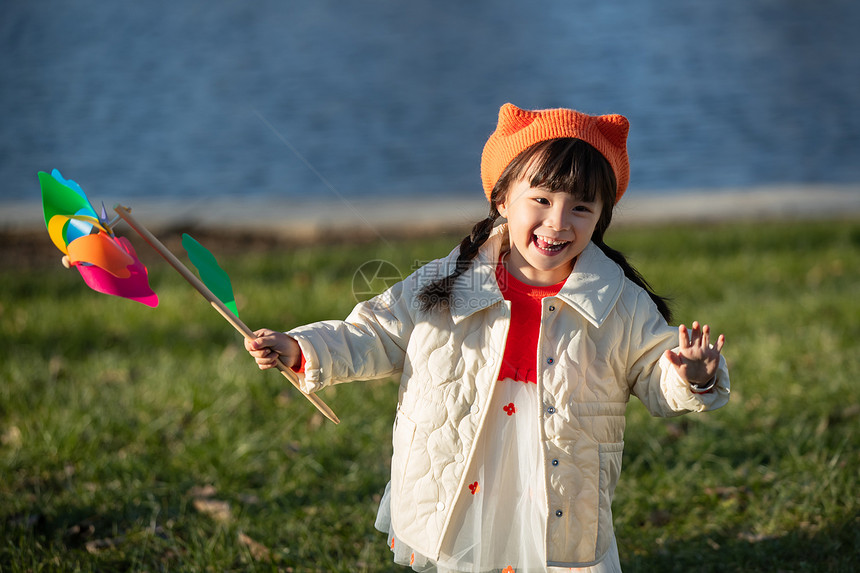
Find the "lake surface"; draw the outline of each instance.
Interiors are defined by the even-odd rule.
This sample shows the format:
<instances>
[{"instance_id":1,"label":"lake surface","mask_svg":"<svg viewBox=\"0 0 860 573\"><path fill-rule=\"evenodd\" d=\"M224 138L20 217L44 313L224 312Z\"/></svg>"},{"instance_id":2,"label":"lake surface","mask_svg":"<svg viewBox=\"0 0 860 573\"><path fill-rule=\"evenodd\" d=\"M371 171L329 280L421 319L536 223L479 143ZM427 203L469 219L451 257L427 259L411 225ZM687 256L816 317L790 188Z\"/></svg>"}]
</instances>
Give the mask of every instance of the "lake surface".
<instances>
[{"instance_id":1,"label":"lake surface","mask_svg":"<svg viewBox=\"0 0 860 573\"><path fill-rule=\"evenodd\" d=\"M591 113L622 113L630 119L631 194L778 184L860 183L860 2L845 0L727 0L715 2L619 0L614 2L471 0L337 2L333 0L282 1L182 0L135 2L7 0L0 5L0 202L39 195L36 171L56 168L81 184L95 202L168 197L269 197L278 200L481 194L479 166L481 148L494 126L499 105L509 101L525 108L572 107Z\"/></svg>"}]
</instances>

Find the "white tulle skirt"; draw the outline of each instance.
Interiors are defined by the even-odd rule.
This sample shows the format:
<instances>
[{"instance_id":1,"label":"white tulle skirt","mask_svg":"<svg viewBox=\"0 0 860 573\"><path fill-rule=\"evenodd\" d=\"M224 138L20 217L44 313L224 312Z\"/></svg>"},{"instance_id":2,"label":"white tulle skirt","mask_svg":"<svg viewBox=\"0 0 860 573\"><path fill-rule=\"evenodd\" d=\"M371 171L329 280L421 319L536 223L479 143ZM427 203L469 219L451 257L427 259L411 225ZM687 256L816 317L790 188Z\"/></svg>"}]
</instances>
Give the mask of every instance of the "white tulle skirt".
<instances>
[{"instance_id":1,"label":"white tulle skirt","mask_svg":"<svg viewBox=\"0 0 860 573\"><path fill-rule=\"evenodd\" d=\"M438 560L434 561L415 551L400 540L391 527L389 486L384 492L376 522L376 528L385 533L396 563L407 566L418 572L465 573L503 572L508 573L535 572L579 571L593 573L613 573L621 571L617 547L613 536L610 550L602 562L594 566L577 569L547 567L545 552L545 520L546 512L545 477L540 447L537 393L536 385L507 379L498 383L482 433L466 480L469 490L465 505L450 525Z\"/></svg>"}]
</instances>

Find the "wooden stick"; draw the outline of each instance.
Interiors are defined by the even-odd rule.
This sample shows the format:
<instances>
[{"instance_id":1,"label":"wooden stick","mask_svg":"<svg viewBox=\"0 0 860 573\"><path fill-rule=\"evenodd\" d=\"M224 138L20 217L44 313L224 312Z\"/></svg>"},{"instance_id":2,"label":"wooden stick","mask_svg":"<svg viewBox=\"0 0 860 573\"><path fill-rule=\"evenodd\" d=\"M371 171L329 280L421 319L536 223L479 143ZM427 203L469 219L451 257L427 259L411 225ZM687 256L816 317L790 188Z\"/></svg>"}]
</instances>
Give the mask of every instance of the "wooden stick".
<instances>
[{"instance_id":1,"label":"wooden stick","mask_svg":"<svg viewBox=\"0 0 860 573\"><path fill-rule=\"evenodd\" d=\"M254 340L256 337L252 331L210 291L208 287L201 281L168 249L147 229L131 215L130 209L118 204L114 209L122 219L152 247L188 282L238 331L243 335L246 340ZM295 372L283 362L282 356L277 364L277 366L281 373L324 415L336 424L340 422L338 418L322 399L314 394L308 394L302 391Z\"/></svg>"}]
</instances>

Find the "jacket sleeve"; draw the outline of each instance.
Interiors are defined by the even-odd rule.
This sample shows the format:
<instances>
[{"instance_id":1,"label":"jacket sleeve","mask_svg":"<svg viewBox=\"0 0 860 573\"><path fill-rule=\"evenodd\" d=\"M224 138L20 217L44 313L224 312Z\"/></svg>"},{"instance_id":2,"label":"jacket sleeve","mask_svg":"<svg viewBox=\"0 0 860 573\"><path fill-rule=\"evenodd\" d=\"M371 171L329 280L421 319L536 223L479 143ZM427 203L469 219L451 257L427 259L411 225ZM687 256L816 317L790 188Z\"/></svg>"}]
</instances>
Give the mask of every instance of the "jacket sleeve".
<instances>
[{"instance_id":1,"label":"jacket sleeve","mask_svg":"<svg viewBox=\"0 0 860 573\"><path fill-rule=\"evenodd\" d=\"M297 340L306 361L304 373L299 374L300 383L304 392L315 392L328 385L355 380L366 380L386 377L402 372L408 340L413 329L412 310L416 277L412 275L374 298L358 304L344 321L327 320L298 327L285 333Z\"/></svg>"},{"instance_id":2,"label":"jacket sleeve","mask_svg":"<svg viewBox=\"0 0 860 573\"><path fill-rule=\"evenodd\" d=\"M637 296L630 319L628 358L628 382L632 391L643 403L653 416L668 417L691 412L700 412L720 408L728 402L730 391L729 374L725 359L721 356L714 384L705 392L698 393L679 375L674 367L664 356L666 350L678 351L677 341L678 329L668 325L659 313L647 293L641 291Z\"/></svg>"}]
</instances>

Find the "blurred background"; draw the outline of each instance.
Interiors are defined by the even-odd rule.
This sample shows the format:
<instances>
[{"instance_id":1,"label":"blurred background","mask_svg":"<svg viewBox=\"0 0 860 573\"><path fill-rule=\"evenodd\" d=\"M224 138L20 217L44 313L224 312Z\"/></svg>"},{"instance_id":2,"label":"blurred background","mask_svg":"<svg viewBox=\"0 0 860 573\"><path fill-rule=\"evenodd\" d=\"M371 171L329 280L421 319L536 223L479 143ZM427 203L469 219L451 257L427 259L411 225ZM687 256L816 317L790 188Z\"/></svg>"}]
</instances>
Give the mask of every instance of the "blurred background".
<instances>
[{"instance_id":1,"label":"blurred background","mask_svg":"<svg viewBox=\"0 0 860 573\"><path fill-rule=\"evenodd\" d=\"M94 202L182 200L348 200L470 196L481 197L479 162L482 145L494 127L499 106L508 101L525 108L572 107L591 113L622 113L630 118L631 195L793 184L860 184L860 3L849 0L727 0L690 3L683 0L620 0L615 2L480 0L395 1L167 0L136 2L5 0L0 6L0 204L40 199L36 171L56 169L80 183Z\"/></svg>"}]
</instances>

